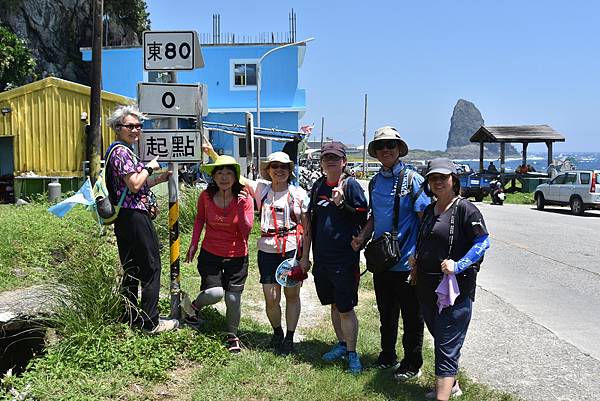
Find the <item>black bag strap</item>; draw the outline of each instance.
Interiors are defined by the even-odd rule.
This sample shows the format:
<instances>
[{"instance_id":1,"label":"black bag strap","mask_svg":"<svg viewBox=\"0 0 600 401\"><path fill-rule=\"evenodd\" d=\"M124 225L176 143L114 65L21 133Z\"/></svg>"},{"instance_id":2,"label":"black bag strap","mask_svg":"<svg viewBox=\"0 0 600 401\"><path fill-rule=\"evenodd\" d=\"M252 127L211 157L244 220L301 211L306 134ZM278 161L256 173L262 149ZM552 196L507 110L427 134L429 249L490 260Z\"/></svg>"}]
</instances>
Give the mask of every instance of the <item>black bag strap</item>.
<instances>
[{"instance_id":1,"label":"black bag strap","mask_svg":"<svg viewBox=\"0 0 600 401\"><path fill-rule=\"evenodd\" d=\"M449 242L449 243L448 259L452 258L451 257L454 240L455 226L456 210L458 209L458 205L461 199L462 198L458 197L457 198L453 203L452 208L452 212L450 220Z\"/></svg>"},{"instance_id":2,"label":"black bag strap","mask_svg":"<svg viewBox=\"0 0 600 401\"><path fill-rule=\"evenodd\" d=\"M398 180L396 187L394 198L394 211L393 220L392 231L391 231L393 238L397 238L398 231L397 230L399 215L399 207L401 188L402 187L406 168L403 168L400 172Z\"/></svg>"}]
</instances>

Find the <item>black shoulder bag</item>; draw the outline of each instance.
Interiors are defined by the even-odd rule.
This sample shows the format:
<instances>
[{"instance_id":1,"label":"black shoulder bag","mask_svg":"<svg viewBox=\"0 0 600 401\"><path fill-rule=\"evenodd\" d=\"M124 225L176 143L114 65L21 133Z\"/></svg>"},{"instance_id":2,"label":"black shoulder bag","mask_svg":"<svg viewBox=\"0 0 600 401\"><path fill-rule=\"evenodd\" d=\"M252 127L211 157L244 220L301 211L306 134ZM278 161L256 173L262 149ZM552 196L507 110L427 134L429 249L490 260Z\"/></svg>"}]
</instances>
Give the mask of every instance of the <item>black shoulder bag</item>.
<instances>
[{"instance_id":1,"label":"black shoulder bag","mask_svg":"<svg viewBox=\"0 0 600 401\"><path fill-rule=\"evenodd\" d=\"M402 169L400 173L394 196L394 213L391 232L385 232L377 238L372 240L366 245L364 253L366 260L367 270L374 274L383 272L388 270L394 266L399 262L401 256L397 237L398 235L397 227L398 223L400 193L404 178L405 169Z\"/></svg>"}]
</instances>

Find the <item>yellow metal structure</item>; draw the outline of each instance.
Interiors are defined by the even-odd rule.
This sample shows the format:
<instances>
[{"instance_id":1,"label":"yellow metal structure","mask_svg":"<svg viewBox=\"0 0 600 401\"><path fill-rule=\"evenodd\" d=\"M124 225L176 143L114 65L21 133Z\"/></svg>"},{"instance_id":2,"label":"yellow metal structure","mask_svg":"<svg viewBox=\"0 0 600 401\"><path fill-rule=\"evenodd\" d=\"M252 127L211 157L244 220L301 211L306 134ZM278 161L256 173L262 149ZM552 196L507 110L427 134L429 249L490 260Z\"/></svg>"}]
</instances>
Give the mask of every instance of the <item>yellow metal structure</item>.
<instances>
[{"instance_id":1,"label":"yellow metal structure","mask_svg":"<svg viewBox=\"0 0 600 401\"><path fill-rule=\"evenodd\" d=\"M86 151L86 140L85 127L89 123L90 87L52 77L44 79L15 89L0 93L0 137L13 137L14 171L15 177L31 171L40 176L81 176L83 172L83 163ZM114 134L105 123L116 105L134 103L132 99L108 92L102 92L102 141L103 152L114 139Z\"/></svg>"}]
</instances>

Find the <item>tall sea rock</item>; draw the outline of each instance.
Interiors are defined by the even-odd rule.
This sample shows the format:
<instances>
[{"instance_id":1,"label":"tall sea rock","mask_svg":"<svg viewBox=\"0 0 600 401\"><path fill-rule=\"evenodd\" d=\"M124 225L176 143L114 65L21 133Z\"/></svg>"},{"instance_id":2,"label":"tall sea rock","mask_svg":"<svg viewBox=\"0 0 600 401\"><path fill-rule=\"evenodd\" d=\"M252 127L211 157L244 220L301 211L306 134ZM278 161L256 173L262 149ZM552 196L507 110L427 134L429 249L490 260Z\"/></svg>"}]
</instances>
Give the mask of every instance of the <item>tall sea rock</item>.
<instances>
[{"instance_id":1,"label":"tall sea rock","mask_svg":"<svg viewBox=\"0 0 600 401\"><path fill-rule=\"evenodd\" d=\"M475 143L470 142L470 139L479 128L484 125L484 120L481 113L473 103L460 98L454 108L451 119L451 123L447 141L447 147L446 151L454 158L472 158L479 157L479 145ZM499 145L494 143L484 144L486 157L495 157L499 155ZM515 148L511 145L507 143L506 150L507 156L518 154Z\"/></svg>"},{"instance_id":2,"label":"tall sea rock","mask_svg":"<svg viewBox=\"0 0 600 401\"><path fill-rule=\"evenodd\" d=\"M37 72L40 78L54 76L89 85L89 64L81 61L80 47L91 47L92 37L92 2L88 0L0 0L0 24L5 25L19 37L26 40L37 63ZM132 29L121 23L118 18L111 18L106 21L105 25L108 29L108 35L104 39L111 45L139 45L138 37Z\"/></svg>"}]
</instances>

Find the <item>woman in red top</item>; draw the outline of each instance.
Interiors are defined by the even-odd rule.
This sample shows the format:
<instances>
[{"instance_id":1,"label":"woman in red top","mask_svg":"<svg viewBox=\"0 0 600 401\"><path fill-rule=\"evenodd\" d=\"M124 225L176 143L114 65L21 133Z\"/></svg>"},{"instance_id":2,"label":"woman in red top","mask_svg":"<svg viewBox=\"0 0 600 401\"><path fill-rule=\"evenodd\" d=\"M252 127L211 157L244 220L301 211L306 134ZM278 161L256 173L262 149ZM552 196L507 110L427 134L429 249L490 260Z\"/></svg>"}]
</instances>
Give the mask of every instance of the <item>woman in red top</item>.
<instances>
[{"instance_id":1,"label":"woman in red top","mask_svg":"<svg viewBox=\"0 0 600 401\"><path fill-rule=\"evenodd\" d=\"M227 341L229 352L236 353L241 350L237 333L241 312L241 296L248 273L248 238L253 222L253 202L240 183L240 166L233 157L222 155L214 163L202 166L202 170L210 174L213 180L198 199L197 210L191 243L186 256L186 262L192 262L196 253L201 231L206 225L206 229L198 261L198 271L201 277L201 291L191 306L198 312L203 306L215 304L224 297L226 305Z\"/></svg>"}]
</instances>

